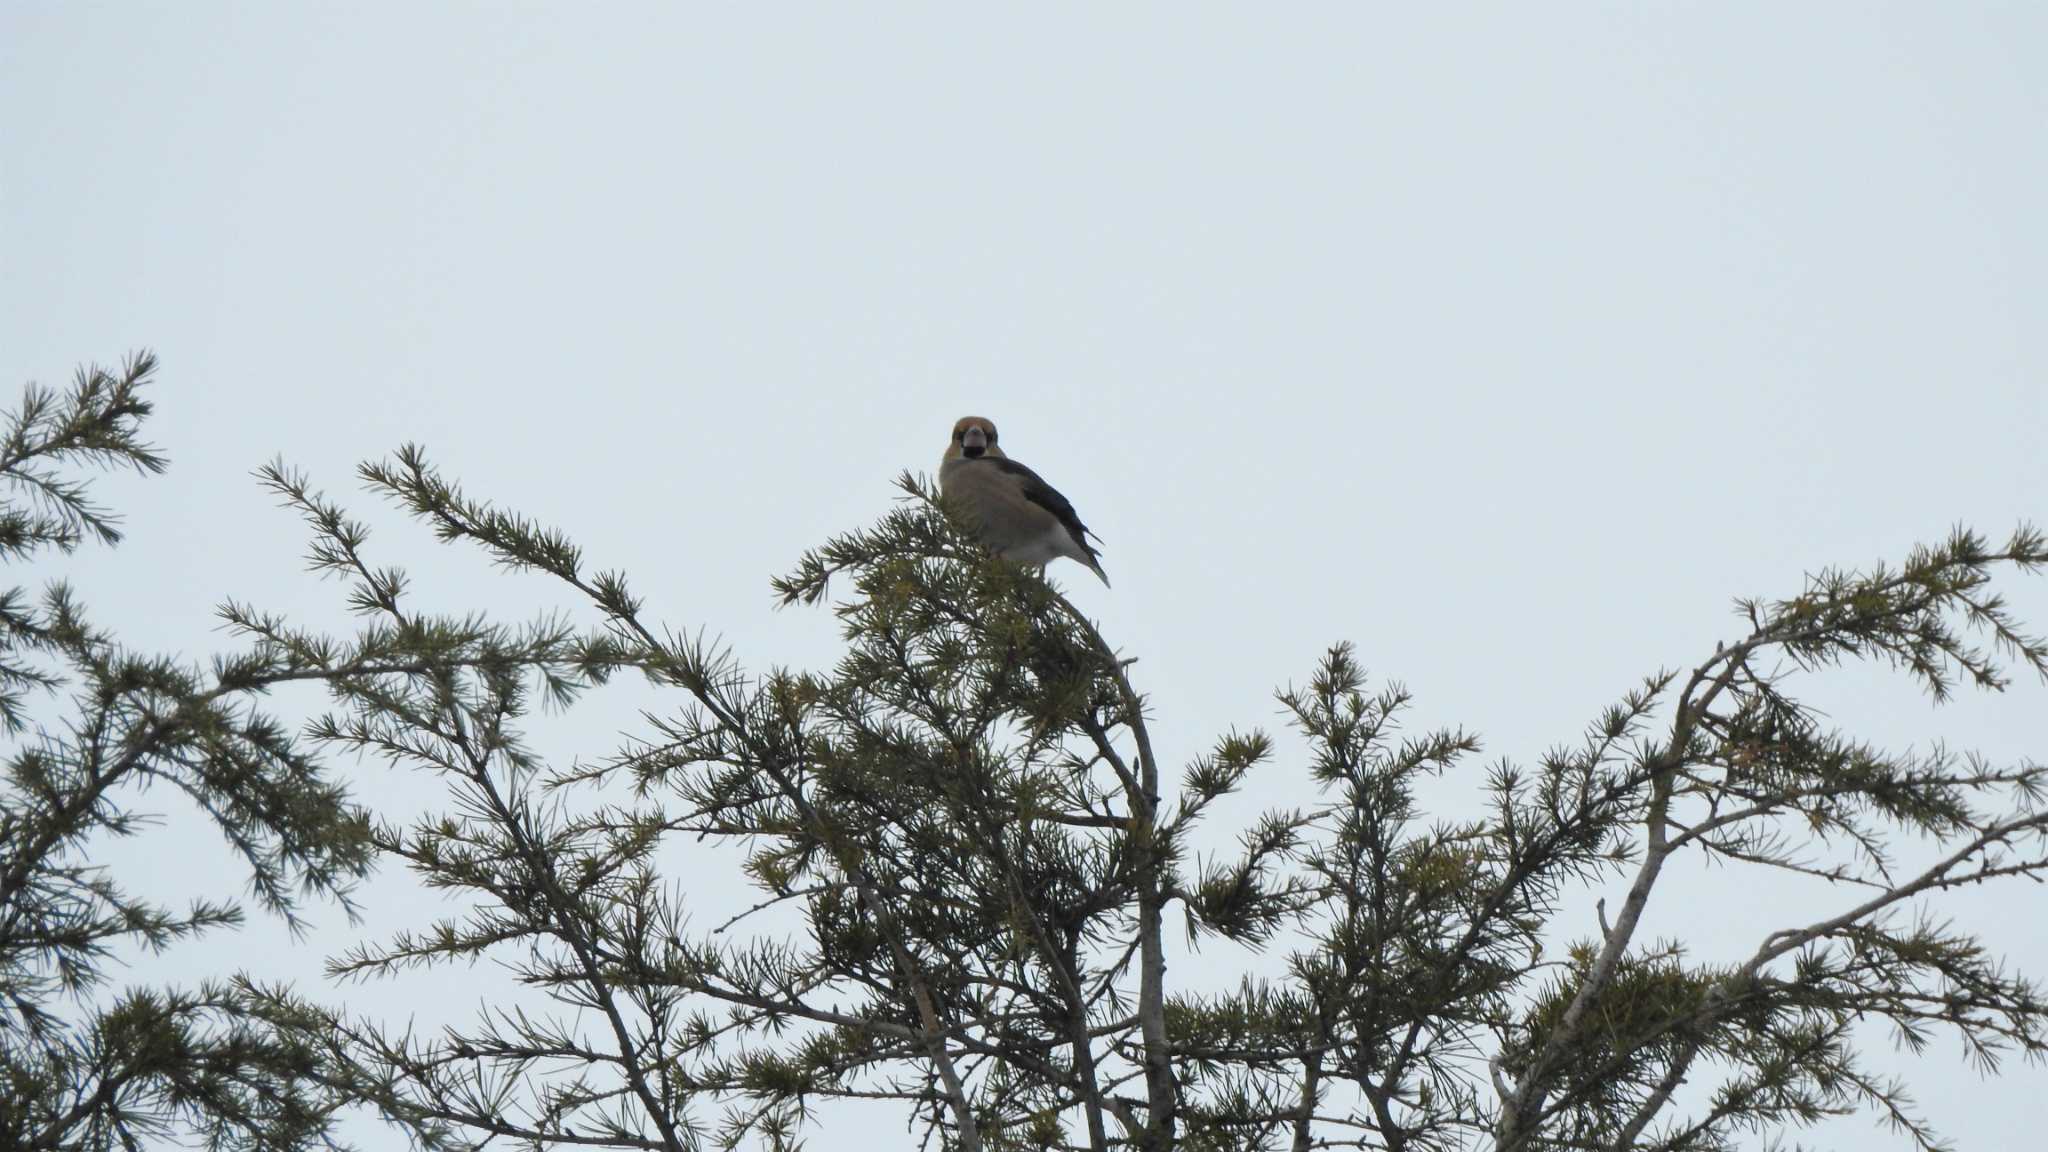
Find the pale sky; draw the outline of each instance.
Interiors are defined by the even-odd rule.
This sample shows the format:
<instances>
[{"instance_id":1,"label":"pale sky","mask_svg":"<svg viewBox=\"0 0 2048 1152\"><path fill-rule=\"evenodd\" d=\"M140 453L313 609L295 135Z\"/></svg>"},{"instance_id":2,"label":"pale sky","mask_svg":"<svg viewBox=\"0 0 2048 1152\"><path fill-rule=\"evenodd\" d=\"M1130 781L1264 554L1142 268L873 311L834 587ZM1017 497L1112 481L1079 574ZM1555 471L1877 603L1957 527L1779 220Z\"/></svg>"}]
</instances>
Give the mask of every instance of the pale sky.
<instances>
[{"instance_id":1,"label":"pale sky","mask_svg":"<svg viewBox=\"0 0 2048 1152\"><path fill-rule=\"evenodd\" d=\"M152 437L174 460L168 477L103 486L130 518L131 540L10 578L71 577L102 620L139 646L198 655L220 646L211 607L227 595L344 627L337 590L302 573L303 534L249 476L279 452L374 519L376 558L414 570L424 604L526 615L564 597L448 550L354 490L352 464L416 439L469 488L568 530L599 567L624 567L667 624L723 635L749 667L829 665L838 630L826 611L772 611L766 580L830 534L879 517L900 469L933 470L957 415L994 418L1010 451L1059 485L1102 538L1112 591L1071 565L1052 571L1137 663L1163 758L1182 764L1230 726L1277 725L1271 694L1340 638L1419 695L1415 724L1463 724L1521 763L1567 741L1646 672L1697 661L1738 630L1730 598L1794 594L1803 571L1891 559L1965 521L1995 536L2048 512L2048 7L2037 3L986 7L921 6L0 4L0 388L67 381L75 365L152 346L164 361ZM320 981L320 957L426 915L406 876L386 870L361 929L326 911L303 946L264 923L135 971L187 982L235 965L399 1016L473 1004L487 972L336 991ZM2007 761L2048 752L2048 695L2037 682L1934 709L1901 678L1849 669L1799 684L1845 726L1893 747L1943 740ZM2048 1072L2016 1065L1987 1083L1942 1039L1924 1060L1895 1057L1881 1032L1871 1045L1964 1150L2038 1147ZM1704 960L1746 955L1767 932L1840 901L1721 871L1680 877L1652 908L1648 932L1683 936ZM177 821L109 858L159 895L239 890L213 838ZM2022 883L1945 905L2022 968L2048 975L2048 893ZM645 700L618 695L548 724L548 747L602 755ZM351 768L380 810L401 818L439 800L432 783ZM1233 818L1309 795L1295 760L1275 766ZM1447 816L1478 797L1479 761L1430 797ZM1248 961L1213 945L1180 969L1223 982ZM2048 629L2041 581L2011 585L2032 624ZM1863 1147L1862 1122L1821 1131L1818 1143ZM1558 930L1592 932L1591 894ZM712 878L705 906L747 901Z\"/></svg>"}]
</instances>

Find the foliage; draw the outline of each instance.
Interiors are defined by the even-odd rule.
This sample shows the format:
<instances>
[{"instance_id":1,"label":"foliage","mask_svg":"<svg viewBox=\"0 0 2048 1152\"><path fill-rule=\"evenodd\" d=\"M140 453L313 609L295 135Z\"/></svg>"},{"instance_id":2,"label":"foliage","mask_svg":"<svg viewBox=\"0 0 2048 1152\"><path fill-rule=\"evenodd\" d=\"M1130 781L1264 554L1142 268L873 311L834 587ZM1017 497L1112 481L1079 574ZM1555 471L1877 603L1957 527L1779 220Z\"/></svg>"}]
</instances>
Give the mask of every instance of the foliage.
<instances>
[{"instance_id":1,"label":"foliage","mask_svg":"<svg viewBox=\"0 0 2048 1152\"><path fill-rule=\"evenodd\" d=\"M579 637L558 625L528 668L556 699L633 667L677 703L611 756L555 765L529 751L516 726L535 694L508 666L428 681L389 676L340 680L322 739L441 774L454 807L374 834L379 849L475 903L471 914L345 957L335 971L362 976L494 956L555 1001L555 1014L504 1011L432 1039L347 1023L334 1055L374 1071L383 1106L476 1138L648 1148L794 1147L820 1101L909 1110L920 1141L962 1148L1729 1148L1836 1113L1874 1107L1927 1148L1935 1141L1901 1089L1860 1070L1855 1022L1888 1018L1912 1044L1947 1029L1985 1063L2044 1051L2042 1000L1971 939L1925 919L1926 900L1952 887L2043 872L2042 767L1887 752L1838 731L1788 693L1797 676L1849 658L1892 662L1939 697L1959 681L2002 687L2002 657L2042 671L2048 655L1988 589L1993 569L2048 561L2048 542L2028 528L1996 548L1966 531L1892 569L1820 573L1792 600L1741 605L1750 630L1686 671L1654 674L1595 721L1579 744L1487 773L1484 817L1425 825L1415 788L1478 752L1469 733L1398 734L1406 692L1370 689L1348 646L1331 648L1306 685L1280 694L1322 801L1256 820L1233 859L1198 862L1188 846L1216 800L1279 768L1279 743L1261 732L1230 732L1173 778L1157 759L1128 662L1040 574L987 558L920 479L875 527L830 541L774 585L784 604L833 604L847 648L831 671L747 673L726 649L654 625L620 573L591 573L566 537L465 495L412 447L361 472L367 487L507 566L552 574L599 616L599 631ZM1740 866L1824 876L1865 893L1837 916L1772 933L1740 964L1697 965L1679 942L1639 942L1636 929L1668 860L1688 848ZM363 529L281 467L268 480L320 532L315 551L355 577L354 600L394 635L432 632L361 553ZM1164 970L1166 926L1284 952L1284 974L1217 997L1175 991ZM760 896L748 913L706 929L692 923L690 888L663 868L675 840L726 842ZM1565 900L1615 876L1630 886L1613 922L1551 961L1543 947ZM1895 875L1892 849L1916 836L1944 846L1933 867ZM293 650L312 639L257 627L262 640Z\"/></svg>"},{"instance_id":2,"label":"foliage","mask_svg":"<svg viewBox=\"0 0 2048 1152\"><path fill-rule=\"evenodd\" d=\"M2048 1010L2035 987L1935 914L1950 889L2048 872L2044 770L1947 752L1893 753L1831 726L1792 689L1850 659L1891 664L1940 699L1962 684L2002 689L2012 667L2048 673L2048 644L2026 633L1990 586L1995 571L2048 563L2048 540L2026 527L1998 546L1964 530L1892 567L1819 573L1792 599L1741 604L1745 631L1686 669L1651 674L1564 748L1478 772L1484 804L1470 819L1429 823L1417 800L1426 779L1471 766L1480 742L1462 729L1404 734L1405 690L1372 685L1345 644L1278 696L1292 733L1229 731L1175 772L1159 759L1129 661L1039 573L988 557L921 478L875 526L829 541L774 584L784 605L831 605L845 653L830 670L750 672L723 646L655 622L620 572L592 570L567 536L467 495L409 446L359 479L446 539L557 582L570 601L519 626L419 610L408 574L370 559L368 526L280 462L262 480L309 525L313 568L341 579L361 627L342 641L240 603L222 612L242 651L205 671L130 656L83 624L67 593L10 601L6 714L27 743L11 760L0 955L8 1000L4 1136L29 1147L105 1147L194 1130L221 1144L286 1147L321 1141L344 1103L371 1105L429 1147L795 1148L829 1113L910 1121L909 1140L943 1148L1717 1150L1773 1142L1830 1114L1871 1109L1925 1149L1938 1141L1903 1089L1863 1070L1859 1021L1887 1021L1909 1046L1949 1033L1985 1068L2048 1052ZM431 1034L317 1006L242 978L193 992L139 989L103 1006L96 982L114 943L161 945L234 919L234 908L144 909L82 863L91 837L131 830L114 796L148 778L190 793L242 854L261 903L289 918L297 890L340 899L373 856L398 861L462 910L425 929L359 945L330 962L336 977L402 979L421 967L495 961L528 995ZM1638 931L1674 857L1689 852L1753 873L1821 879L1857 893L1832 916L1771 931L1737 959L1703 963ZM32 398L9 454L41 501L10 518L14 541L64 545L112 526L51 468L65 445L156 468L132 435L146 359L121 380L88 373L71 401ZM538 752L531 724L630 673L661 701L623 747L560 761ZM401 822L360 818L308 749L415 768L446 784L448 805ZM1315 802L1258 816L1222 859L1195 853L1223 798L1293 771L1315 785ZM1215 995L1169 980L1168 940L1183 932L1193 946L1263 953L1236 989ZM701 919L702 889L726 879L676 869L684 852L722 851L753 891L749 908L716 924ZM295 739L251 707L251 695L285 681L318 681L333 703ZM1610 881L1627 893L1595 935L1558 944L1573 906ZM54 734L29 724L29 703L64 678L77 718ZM1902 853L1933 844L1933 862L1906 869Z\"/></svg>"},{"instance_id":3,"label":"foliage","mask_svg":"<svg viewBox=\"0 0 2048 1152\"><path fill-rule=\"evenodd\" d=\"M295 923L303 896L342 901L371 860L366 821L293 738L254 704L266 686L306 676L308 669L267 652L245 652L202 667L131 651L91 622L72 591L59 581L37 596L18 586L0 595L0 714L8 734L5 790L0 792L0 1146L41 1149L117 1149L193 1132L215 1142L284 1147L318 1145L339 1100L317 1073L322 1049L303 1035L303 1007L244 978L225 978L192 990L109 986L109 966L127 955L160 953L184 940L242 922L241 906L203 898L180 910L133 897L92 857L110 838L134 835L150 822L128 802L150 786L167 787L189 799L239 856L259 907ZM0 442L0 473L11 486L0 514L0 550L14 560L120 539L117 522L69 472L79 462L162 472L165 460L137 437L156 361L145 353L114 372L88 368L63 394L31 385ZM359 670L389 667L375 652L352 654Z\"/></svg>"}]
</instances>

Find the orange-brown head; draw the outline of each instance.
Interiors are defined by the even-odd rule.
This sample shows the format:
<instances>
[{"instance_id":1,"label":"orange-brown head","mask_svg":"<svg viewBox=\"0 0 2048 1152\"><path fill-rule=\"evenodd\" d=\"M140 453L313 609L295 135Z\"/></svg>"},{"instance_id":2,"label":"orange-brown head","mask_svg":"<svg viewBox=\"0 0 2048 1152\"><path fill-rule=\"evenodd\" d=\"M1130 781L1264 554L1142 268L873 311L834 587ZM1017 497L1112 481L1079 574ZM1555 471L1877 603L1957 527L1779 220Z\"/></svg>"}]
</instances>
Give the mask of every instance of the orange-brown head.
<instances>
[{"instance_id":1,"label":"orange-brown head","mask_svg":"<svg viewBox=\"0 0 2048 1152\"><path fill-rule=\"evenodd\" d=\"M979 416L966 416L955 422L944 460L980 458L985 455L996 458L1006 458L998 443L998 432L992 421Z\"/></svg>"}]
</instances>

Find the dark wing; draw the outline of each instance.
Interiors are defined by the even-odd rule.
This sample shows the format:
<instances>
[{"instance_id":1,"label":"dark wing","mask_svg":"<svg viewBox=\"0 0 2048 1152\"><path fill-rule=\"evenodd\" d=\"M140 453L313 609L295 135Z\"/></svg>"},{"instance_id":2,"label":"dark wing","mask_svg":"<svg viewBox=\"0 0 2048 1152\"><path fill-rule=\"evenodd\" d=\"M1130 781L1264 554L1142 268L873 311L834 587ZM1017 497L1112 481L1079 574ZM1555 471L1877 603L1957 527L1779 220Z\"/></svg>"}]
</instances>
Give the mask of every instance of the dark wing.
<instances>
[{"instance_id":1,"label":"dark wing","mask_svg":"<svg viewBox=\"0 0 2048 1152\"><path fill-rule=\"evenodd\" d=\"M1027 466L1007 458L983 457L985 461L1005 473L1019 478L1021 494L1029 501L1042 507L1055 516L1084 551L1094 554L1094 550L1087 542L1088 531L1070 502Z\"/></svg>"}]
</instances>

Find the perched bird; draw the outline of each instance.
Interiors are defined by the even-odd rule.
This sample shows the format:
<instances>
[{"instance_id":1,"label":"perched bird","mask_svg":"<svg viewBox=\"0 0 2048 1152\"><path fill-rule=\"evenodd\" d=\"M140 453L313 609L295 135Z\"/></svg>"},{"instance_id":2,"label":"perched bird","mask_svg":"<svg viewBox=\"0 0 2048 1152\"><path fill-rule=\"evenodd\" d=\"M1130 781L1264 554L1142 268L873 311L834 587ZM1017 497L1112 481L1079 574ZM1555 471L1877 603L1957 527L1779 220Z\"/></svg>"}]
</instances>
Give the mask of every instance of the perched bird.
<instances>
[{"instance_id":1,"label":"perched bird","mask_svg":"<svg viewBox=\"0 0 2048 1152\"><path fill-rule=\"evenodd\" d=\"M1069 501L1028 467L1009 459L998 445L998 434L993 422L973 415L957 421L938 473L942 495L970 515L984 544L999 555L1019 563L1041 566L1061 556L1081 562L1109 585L1095 549L1087 542L1088 532Z\"/></svg>"}]
</instances>

